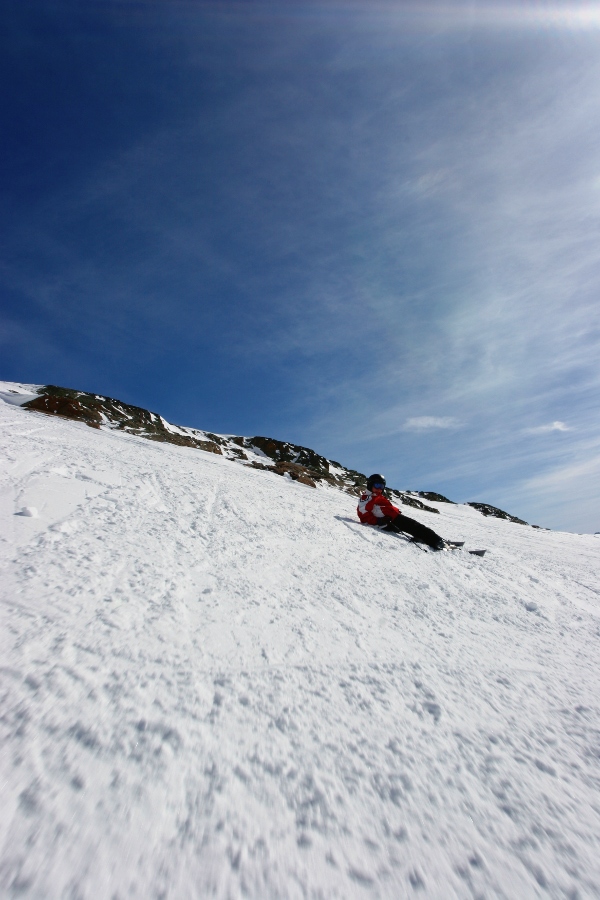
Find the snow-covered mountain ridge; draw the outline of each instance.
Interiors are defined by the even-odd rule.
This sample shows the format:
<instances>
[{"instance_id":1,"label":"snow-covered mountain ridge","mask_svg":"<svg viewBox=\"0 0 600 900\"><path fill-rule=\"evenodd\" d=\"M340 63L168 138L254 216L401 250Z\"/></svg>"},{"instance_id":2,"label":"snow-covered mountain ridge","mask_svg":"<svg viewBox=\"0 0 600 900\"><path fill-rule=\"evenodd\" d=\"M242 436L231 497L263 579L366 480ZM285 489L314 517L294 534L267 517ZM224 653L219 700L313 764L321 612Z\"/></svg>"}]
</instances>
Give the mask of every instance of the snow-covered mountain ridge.
<instances>
[{"instance_id":1,"label":"snow-covered mountain ridge","mask_svg":"<svg viewBox=\"0 0 600 900\"><path fill-rule=\"evenodd\" d=\"M23 409L22 395L0 405L0 897L95 900L217 898L265 900L359 898L459 900L600 897L600 841L600 538L524 528L466 506L427 499L437 512L414 510L414 516L446 536L489 549L483 560L463 552L426 554L401 539L357 524L354 497L334 488L317 489L204 451Z\"/></svg>"},{"instance_id":2,"label":"snow-covered mountain ridge","mask_svg":"<svg viewBox=\"0 0 600 900\"><path fill-rule=\"evenodd\" d=\"M94 428L108 427L157 441L176 444L219 454L230 460L285 476L311 487L319 485L334 487L355 496L360 495L366 484L366 475L320 455L311 449L280 440L260 436L248 437L216 434L188 427L171 424L158 414L108 397L51 385L26 385L0 381L0 398L30 410L81 421ZM387 493L407 506L436 513L437 509L422 502L421 497L442 502L453 502L439 494L423 491L402 491L391 488ZM529 523L489 504L469 503L485 515L500 518L524 525Z\"/></svg>"}]
</instances>

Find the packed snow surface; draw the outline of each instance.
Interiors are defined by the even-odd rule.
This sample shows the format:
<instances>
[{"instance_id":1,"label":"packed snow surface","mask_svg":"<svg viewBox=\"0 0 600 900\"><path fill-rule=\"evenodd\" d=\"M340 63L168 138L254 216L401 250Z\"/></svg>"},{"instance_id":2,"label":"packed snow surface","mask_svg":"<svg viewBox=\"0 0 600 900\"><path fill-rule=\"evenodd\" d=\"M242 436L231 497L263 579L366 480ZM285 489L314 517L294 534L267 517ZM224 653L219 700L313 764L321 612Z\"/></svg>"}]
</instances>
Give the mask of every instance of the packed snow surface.
<instances>
[{"instance_id":1,"label":"packed snow surface","mask_svg":"<svg viewBox=\"0 0 600 900\"><path fill-rule=\"evenodd\" d=\"M546 532L487 517L464 505L439 504L440 515L406 510L443 535L489 551L483 559L458 551L430 555L400 538L358 525L351 496L328 488L315 489L202 452L45 416L0 401L0 547L2 628L0 896L10 898L258 898L600 898L600 539L593 536Z\"/></svg>"}]
</instances>

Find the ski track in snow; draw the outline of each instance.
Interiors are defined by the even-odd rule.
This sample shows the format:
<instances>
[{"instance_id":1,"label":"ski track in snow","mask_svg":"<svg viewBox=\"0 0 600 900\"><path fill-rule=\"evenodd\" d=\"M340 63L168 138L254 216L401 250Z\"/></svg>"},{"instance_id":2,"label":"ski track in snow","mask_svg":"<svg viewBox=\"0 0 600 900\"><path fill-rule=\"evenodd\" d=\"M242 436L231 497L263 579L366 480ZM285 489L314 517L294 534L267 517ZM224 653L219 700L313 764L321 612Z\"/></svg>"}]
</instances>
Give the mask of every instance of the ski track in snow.
<instances>
[{"instance_id":1,"label":"ski track in snow","mask_svg":"<svg viewBox=\"0 0 600 900\"><path fill-rule=\"evenodd\" d=\"M12 898L406 898L600 898L600 623L599 538L541 531L482 516L470 507L439 504L441 516L406 510L447 537L490 549L484 560L464 553L425 554L401 539L354 524L354 498L326 488L317 490L204 453L35 414L0 402L1 741L0 895Z\"/></svg>"}]
</instances>

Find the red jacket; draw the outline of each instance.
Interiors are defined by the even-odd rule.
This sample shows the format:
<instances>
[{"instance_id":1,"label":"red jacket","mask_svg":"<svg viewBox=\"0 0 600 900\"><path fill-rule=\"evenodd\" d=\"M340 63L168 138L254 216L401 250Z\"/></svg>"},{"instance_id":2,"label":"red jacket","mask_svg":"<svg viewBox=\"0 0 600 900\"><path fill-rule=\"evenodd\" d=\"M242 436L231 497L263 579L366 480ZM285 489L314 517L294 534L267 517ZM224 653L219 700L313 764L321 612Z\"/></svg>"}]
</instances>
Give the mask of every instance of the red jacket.
<instances>
[{"instance_id":1,"label":"red jacket","mask_svg":"<svg viewBox=\"0 0 600 900\"><path fill-rule=\"evenodd\" d=\"M361 495L358 505L357 510L359 518L363 524L377 525L384 517L395 518L399 515L400 509L393 505L390 501L383 493L375 494L367 490Z\"/></svg>"}]
</instances>

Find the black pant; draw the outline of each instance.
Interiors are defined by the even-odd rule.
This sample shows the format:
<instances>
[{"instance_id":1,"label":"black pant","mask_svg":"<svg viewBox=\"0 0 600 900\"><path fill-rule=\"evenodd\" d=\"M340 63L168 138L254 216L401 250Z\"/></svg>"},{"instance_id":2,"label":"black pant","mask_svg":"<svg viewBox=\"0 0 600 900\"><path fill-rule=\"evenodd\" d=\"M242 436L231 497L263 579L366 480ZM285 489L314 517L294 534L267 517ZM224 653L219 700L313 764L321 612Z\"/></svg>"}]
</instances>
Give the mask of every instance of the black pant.
<instances>
[{"instance_id":1,"label":"black pant","mask_svg":"<svg viewBox=\"0 0 600 900\"><path fill-rule=\"evenodd\" d=\"M398 533L401 532L409 534L418 542L425 543L432 547L436 547L443 539L431 529L412 519L400 513L396 518L392 519L387 518L387 523L380 527L384 530Z\"/></svg>"}]
</instances>

